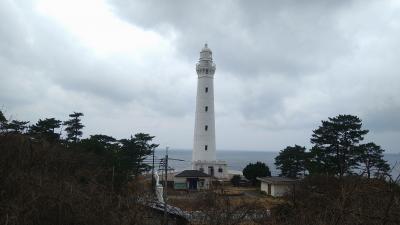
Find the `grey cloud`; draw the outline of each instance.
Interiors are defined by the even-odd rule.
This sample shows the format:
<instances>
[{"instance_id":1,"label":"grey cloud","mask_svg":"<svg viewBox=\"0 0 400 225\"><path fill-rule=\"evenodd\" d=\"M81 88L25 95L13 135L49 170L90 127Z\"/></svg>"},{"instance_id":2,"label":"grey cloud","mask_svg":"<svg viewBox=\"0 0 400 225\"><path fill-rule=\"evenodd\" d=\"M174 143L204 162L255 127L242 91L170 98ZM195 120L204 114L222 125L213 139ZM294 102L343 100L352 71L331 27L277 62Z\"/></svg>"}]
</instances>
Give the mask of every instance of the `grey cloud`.
<instances>
[{"instance_id":1,"label":"grey cloud","mask_svg":"<svg viewBox=\"0 0 400 225\"><path fill-rule=\"evenodd\" d=\"M165 114L169 116L180 116L192 111L188 108L189 96L183 95L176 91L172 92L171 89L179 90L179 83L172 83L169 90L164 88L165 84L157 80L158 75L156 70L150 71L140 67L133 61L122 69L109 61L96 59L92 52L77 43L76 39L55 24L33 13L29 7L19 5L9 2L3 2L0 10L5 12L0 14L2 25L0 25L1 40L0 47L1 51L0 64L2 69L0 78L2 89L0 100L5 106L12 108L16 105L25 104L37 100L39 95L52 86L58 86L65 90L80 93L90 98L102 98L114 104L125 105L131 102L147 107L160 114ZM139 75L144 74L155 77L155 79L148 79L146 83ZM18 92L21 88L23 92Z\"/></svg>"},{"instance_id":2,"label":"grey cloud","mask_svg":"<svg viewBox=\"0 0 400 225\"><path fill-rule=\"evenodd\" d=\"M213 51L217 69L215 80L217 135L223 138L218 141L219 148L233 148L274 149L301 141L308 142L312 130L323 120L342 112L359 115L378 142L390 150L399 145L399 140L392 138L400 133L399 115L400 107L400 90L398 73L399 43L400 33L397 23L400 9L388 2L363 1L250 1L138 1L108 0L116 16L142 29L154 31L164 37L173 37L173 58L163 61L164 56L143 57L144 65L126 56L97 58L91 49L81 45L78 40L61 26L48 19L34 14L31 1L21 2L4 1L0 3L0 86L0 105L21 119L35 120L46 115L64 118L71 110L82 111L87 115L87 132L112 131L111 135L122 135L136 127L161 136L159 140L174 140L168 144L190 147L191 134L195 103L196 82L195 65L201 47L206 40ZM244 132L249 141L242 141Z\"/></svg>"},{"instance_id":3,"label":"grey cloud","mask_svg":"<svg viewBox=\"0 0 400 225\"><path fill-rule=\"evenodd\" d=\"M244 78L259 75L269 75L273 73L283 75L305 75L322 70L329 65L334 58L347 53L352 46L346 38L337 28L336 15L347 5L330 1L310 1L305 2L283 1L276 2L272 1L253 1L249 2L239 1L178 1L172 2L148 1L130 1L119 0L109 2L115 5L115 9L118 14L135 24L162 32L168 27L172 27L178 34L177 47L189 61L198 56L193 54L193 49L198 49L201 43L208 41L214 52L215 57L218 61L218 68Z\"/></svg>"}]
</instances>

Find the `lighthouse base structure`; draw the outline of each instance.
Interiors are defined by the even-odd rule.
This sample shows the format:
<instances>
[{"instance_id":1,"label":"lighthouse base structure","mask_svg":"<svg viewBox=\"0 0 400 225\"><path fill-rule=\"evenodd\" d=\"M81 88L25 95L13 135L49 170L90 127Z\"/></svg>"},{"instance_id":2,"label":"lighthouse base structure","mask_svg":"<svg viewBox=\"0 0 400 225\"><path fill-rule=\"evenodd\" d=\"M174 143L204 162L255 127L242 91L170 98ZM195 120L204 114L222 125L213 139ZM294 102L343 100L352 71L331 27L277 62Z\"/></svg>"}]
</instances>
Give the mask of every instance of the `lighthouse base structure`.
<instances>
[{"instance_id":1,"label":"lighthouse base structure","mask_svg":"<svg viewBox=\"0 0 400 225\"><path fill-rule=\"evenodd\" d=\"M199 160L195 161L193 161L193 166L192 166L194 170L198 170L208 174L209 175L218 179L228 179L229 177L227 169L227 165L226 161L217 160L213 161Z\"/></svg>"}]
</instances>

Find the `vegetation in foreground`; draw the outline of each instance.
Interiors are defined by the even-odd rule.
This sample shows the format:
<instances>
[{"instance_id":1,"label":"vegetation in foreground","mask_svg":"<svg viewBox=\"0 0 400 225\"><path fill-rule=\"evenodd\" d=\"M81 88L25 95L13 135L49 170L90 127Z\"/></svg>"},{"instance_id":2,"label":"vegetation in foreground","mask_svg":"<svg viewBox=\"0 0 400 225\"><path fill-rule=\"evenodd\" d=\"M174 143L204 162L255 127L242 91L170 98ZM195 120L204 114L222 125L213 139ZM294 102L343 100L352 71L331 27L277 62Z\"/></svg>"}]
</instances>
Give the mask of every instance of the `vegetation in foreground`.
<instances>
[{"instance_id":1,"label":"vegetation in foreground","mask_svg":"<svg viewBox=\"0 0 400 225\"><path fill-rule=\"evenodd\" d=\"M139 180L141 173L151 168L143 162L146 156L152 153L157 144L150 143L154 137L147 134L139 133L127 139L118 140L106 135L92 135L88 138L81 140L83 124L81 122L82 113L72 113L69 120L62 122L54 118L41 119L35 124L28 126L29 121L7 120L0 110L0 224L14 225L23 224L119 224L142 224L148 217L143 201L151 199L151 195ZM62 136L61 123L65 128L65 140Z\"/></svg>"},{"instance_id":2,"label":"vegetation in foreground","mask_svg":"<svg viewBox=\"0 0 400 225\"><path fill-rule=\"evenodd\" d=\"M30 126L28 121L9 120L0 112L0 199L0 224L144 224L148 216L148 209L144 209L143 200L152 198L151 193L145 191L144 183L140 181L141 174L151 168L143 160L158 146L152 143L153 137L147 134L139 133L127 139L118 140L112 137L100 134L81 139L83 125L80 120L82 113L74 113L70 115L70 120L63 122L54 118L43 119ZM234 201L230 198L213 193L204 193L196 198L197 206L202 210L193 213L192 224L268 224L272 225L311 224L364 224L371 225L384 224L389 225L400 224L400 193L398 179L390 176L390 168L382 156L383 150L372 142L362 143L363 137L368 131L361 129L361 120L356 117L348 115L340 115L327 121L322 121L322 125L314 131L311 141L314 145L310 152L298 145L284 149L276 159L276 164L280 167L282 176L297 177L305 177L292 193L287 195L284 202L273 207L270 213L262 202ZM269 168L263 163L255 163L247 166L246 173L251 182L255 176L270 176ZM59 131L62 123L65 127L65 136Z\"/></svg>"},{"instance_id":3,"label":"vegetation in foreground","mask_svg":"<svg viewBox=\"0 0 400 225\"><path fill-rule=\"evenodd\" d=\"M59 144L50 143L44 140L37 140L24 135L14 134L8 135L0 135L0 220L0 224L14 225L45 224L53 225L58 224L140 224L145 217L143 206L138 204L139 196L144 196L148 194L138 186L125 179L123 184L112 181L116 173L109 164L107 156L83 151L79 148L72 147L68 148ZM123 173L117 175L122 177Z\"/></svg>"},{"instance_id":4,"label":"vegetation in foreground","mask_svg":"<svg viewBox=\"0 0 400 225\"><path fill-rule=\"evenodd\" d=\"M313 175L307 177L297 186L293 194L286 196L286 203L273 208L272 213L271 224L282 225L352 225L356 224L369 225L396 225L400 224L400 186L393 180L387 181L379 179L370 179L359 176L345 176L341 178L324 175Z\"/></svg>"}]
</instances>

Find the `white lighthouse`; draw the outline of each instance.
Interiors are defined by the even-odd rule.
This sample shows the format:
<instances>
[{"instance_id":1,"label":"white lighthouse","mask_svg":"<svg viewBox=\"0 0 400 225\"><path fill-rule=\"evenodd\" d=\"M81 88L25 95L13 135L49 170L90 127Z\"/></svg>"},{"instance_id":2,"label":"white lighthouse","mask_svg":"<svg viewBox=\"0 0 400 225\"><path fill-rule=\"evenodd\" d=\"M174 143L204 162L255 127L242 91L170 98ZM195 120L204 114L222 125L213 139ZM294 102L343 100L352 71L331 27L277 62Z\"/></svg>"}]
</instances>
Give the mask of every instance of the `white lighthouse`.
<instances>
[{"instance_id":1,"label":"white lighthouse","mask_svg":"<svg viewBox=\"0 0 400 225\"><path fill-rule=\"evenodd\" d=\"M216 160L215 122L214 103L214 88L213 81L216 68L212 58L212 52L208 47L206 43L200 54L200 59L196 66L196 70L198 77L196 103L195 125L194 132L194 138L192 158L193 169L202 171L212 176L219 178L225 178L227 174L226 166L226 162Z\"/></svg>"}]
</instances>

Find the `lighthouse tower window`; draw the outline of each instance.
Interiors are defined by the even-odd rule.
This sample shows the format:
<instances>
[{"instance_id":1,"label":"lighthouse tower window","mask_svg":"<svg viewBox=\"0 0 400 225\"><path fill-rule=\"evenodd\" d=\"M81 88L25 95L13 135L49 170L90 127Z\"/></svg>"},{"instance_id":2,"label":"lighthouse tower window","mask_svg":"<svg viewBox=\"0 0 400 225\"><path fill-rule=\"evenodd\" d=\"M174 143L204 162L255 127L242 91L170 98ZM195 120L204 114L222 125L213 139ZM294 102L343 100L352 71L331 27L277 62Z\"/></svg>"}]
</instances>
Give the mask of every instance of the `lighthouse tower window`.
<instances>
[{"instance_id":1,"label":"lighthouse tower window","mask_svg":"<svg viewBox=\"0 0 400 225\"><path fill-rule=\"evenodd\" d=\"M206 74L208 74L208 69L206 69Z\"/></svg>"},{"instance_id":2,"label":"lighthouse tower window","mask_svg":"<svg viewBox=\"0 0 400 225\"><path fill-rule=\"evenodd\" d=\"M208 148L208 145L205 145L205 149L207 152Z\"/></svg>"},{"instance_id":3,"label":"lighthouse tower window","mask_svg":"<svg viewBox=\"0 0 400 225\"><path fill-rule=\"evenodd\" d=\"M208 129L208 125L205 125L205 131L209 130Z\"/></svg>"},{"instance_id":4,"label":"lighthouse tower window","mask_svg":"<svg viewBox=\"0 0 400 225\"><path fill-rule=\"evenodd\" d=\"M205 87L205 91L207 94L208 90L208 87Z\"/></svg>"},{"instance_id":5,"label":"lighthouse tower window","mask_svg":"<svg viewBox=\"0 0 400 225\"><path fill-rule=\"evenodd\" d=\"M208 110L208 106L205 106L205 112L209 111Z\"/></svg>"}]
</instances>

